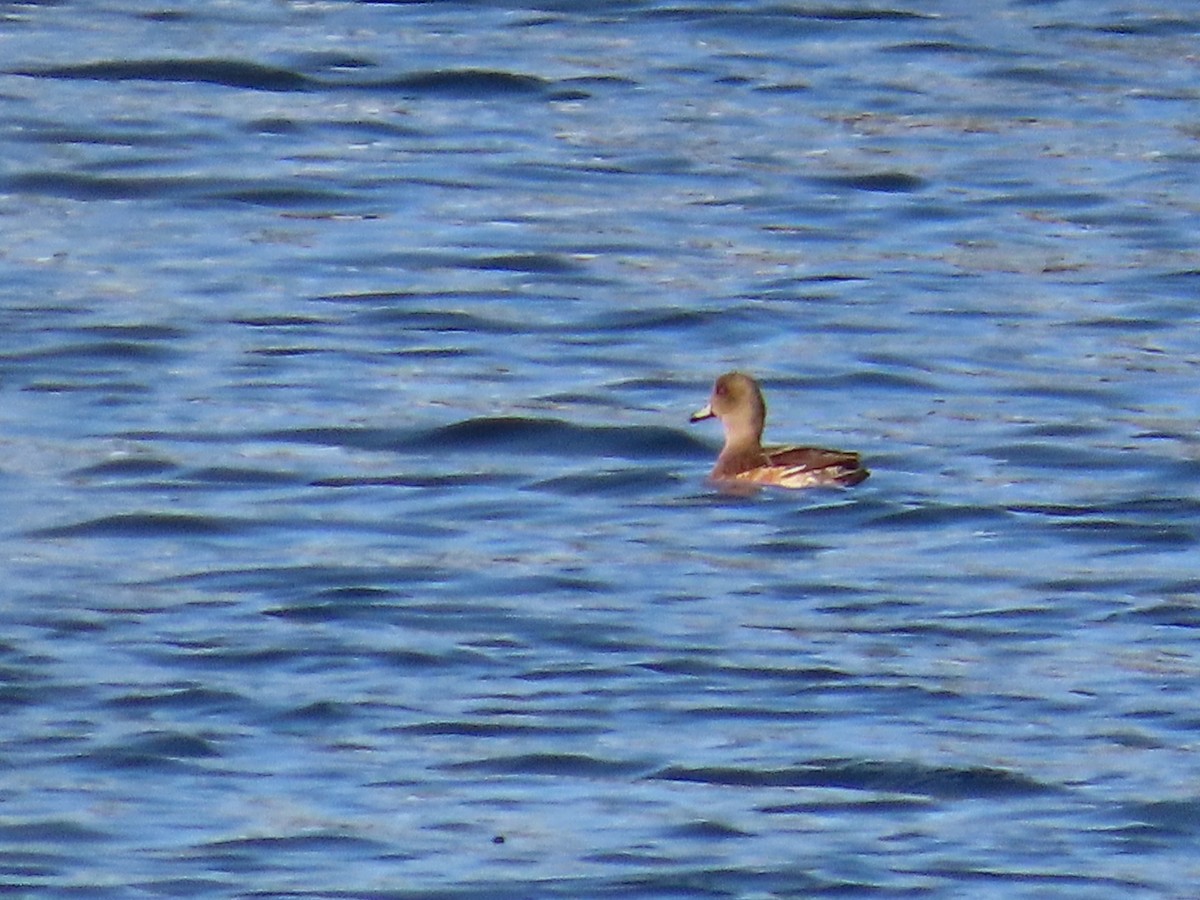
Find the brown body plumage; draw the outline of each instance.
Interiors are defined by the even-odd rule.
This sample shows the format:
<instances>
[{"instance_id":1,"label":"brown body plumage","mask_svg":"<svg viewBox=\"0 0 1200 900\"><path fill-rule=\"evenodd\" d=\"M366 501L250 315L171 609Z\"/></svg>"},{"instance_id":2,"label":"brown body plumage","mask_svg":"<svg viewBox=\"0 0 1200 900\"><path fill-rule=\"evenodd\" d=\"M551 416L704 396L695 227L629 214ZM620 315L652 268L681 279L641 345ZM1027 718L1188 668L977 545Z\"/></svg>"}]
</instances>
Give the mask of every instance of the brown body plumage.
<instances>
[{"instance_id":1,"label":"brown body plumage","mask_svg":"<svg viewBox=\"0 0 1200 900\"><path fill-rule=\"evenodd\" d=\"M812 447L784 446L764 448L761 442L766 413L765 402L758 384L751 376L738 372L729 372L717 378L708 404L691 416L692 423L716 416L721 420L725 434L725 443L710 476L714 481L776 485L791 488L822 486L852 486L866 479L869 474L856 453Z\"/></svg>"}]
</instances>

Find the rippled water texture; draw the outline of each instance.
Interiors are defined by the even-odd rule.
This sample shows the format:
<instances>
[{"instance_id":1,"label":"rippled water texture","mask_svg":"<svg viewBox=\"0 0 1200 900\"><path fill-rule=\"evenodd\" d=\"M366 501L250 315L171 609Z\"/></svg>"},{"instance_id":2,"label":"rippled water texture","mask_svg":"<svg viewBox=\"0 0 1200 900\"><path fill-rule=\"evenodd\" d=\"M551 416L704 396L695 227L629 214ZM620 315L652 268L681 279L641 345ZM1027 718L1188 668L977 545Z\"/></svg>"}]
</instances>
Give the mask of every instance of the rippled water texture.
<instances>
[{"instance_id":1,"label":"rippled water texture","mask_svg":"<svg viewBox=\"0 0 1200 900\"><path fill-rule=\"evenodd\" d=\"M114 2L0 4L0 508L6 513L0 615L0 890L15 895L113 897L1192 897L1200 883L1197 426L1200 13L1193 2L803 3L231 3L158 5ZM874 476L855 490L723 495L704 480L720 439L713 423L686 425L717 373L737 366L762 377L771 409L769 436L861 451Z\"/></svg>"}]
</instances>

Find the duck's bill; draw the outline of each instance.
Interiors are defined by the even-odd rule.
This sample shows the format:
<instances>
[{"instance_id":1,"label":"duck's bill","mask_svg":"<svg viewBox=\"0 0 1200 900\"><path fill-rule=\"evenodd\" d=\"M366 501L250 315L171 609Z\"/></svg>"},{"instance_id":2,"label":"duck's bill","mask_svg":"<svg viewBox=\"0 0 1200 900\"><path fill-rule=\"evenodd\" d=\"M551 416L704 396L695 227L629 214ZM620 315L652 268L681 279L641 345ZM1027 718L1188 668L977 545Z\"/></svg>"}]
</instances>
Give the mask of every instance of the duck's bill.
<instances>
[{"instance_id":1,"label":"duck's bill","mask_svg":"<svg viewBox=\"0 0 1200 900\"><path fill-rule=\"evenodd\" d=\"M710 403L701 409L692 414L689 421L693 423L712 418L715 416Z\"/></svg>"}]
</instances>

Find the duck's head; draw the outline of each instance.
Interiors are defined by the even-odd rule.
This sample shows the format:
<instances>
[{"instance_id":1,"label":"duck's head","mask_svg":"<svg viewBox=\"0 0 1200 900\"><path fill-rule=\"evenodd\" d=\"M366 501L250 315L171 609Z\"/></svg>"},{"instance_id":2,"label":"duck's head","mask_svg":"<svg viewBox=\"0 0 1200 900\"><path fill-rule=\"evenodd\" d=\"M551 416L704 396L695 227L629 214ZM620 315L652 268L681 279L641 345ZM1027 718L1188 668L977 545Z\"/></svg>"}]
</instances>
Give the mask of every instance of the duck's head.
<instances>
[{"instance_id":1,"label":"duck's head","mask_svg":"<svg viewBox=\"0 0 1200 900\"><path fill-rule=\"evenodd\" d=\"M692 415L690 421L695 422L714 417L720 418L728 436L758 441L761 436L766 412L765 403L760 387L752 377L740 372L729 372L717 378L707 405Z\"/></svg>"}]
</instances>

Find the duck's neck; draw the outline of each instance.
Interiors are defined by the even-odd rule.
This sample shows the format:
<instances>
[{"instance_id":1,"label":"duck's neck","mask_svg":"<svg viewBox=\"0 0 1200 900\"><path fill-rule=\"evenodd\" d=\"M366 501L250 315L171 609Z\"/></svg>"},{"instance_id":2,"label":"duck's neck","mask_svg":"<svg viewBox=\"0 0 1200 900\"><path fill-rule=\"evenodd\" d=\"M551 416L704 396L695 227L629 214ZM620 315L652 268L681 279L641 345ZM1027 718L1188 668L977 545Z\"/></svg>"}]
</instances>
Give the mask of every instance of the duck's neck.
<instances>
[{"instance_id":1,"label":"duck's neck","mask_svg":"<svg viewBox=\"0 0 1200 900\"><path fill-rule=\"evenodd\" d=\"M730 476L768 464L768 457L761 447L759 435L752 433L740 435L728 435L724 447L719 455L712 474L715 477Z\"/></svg>"}]
</instances>

